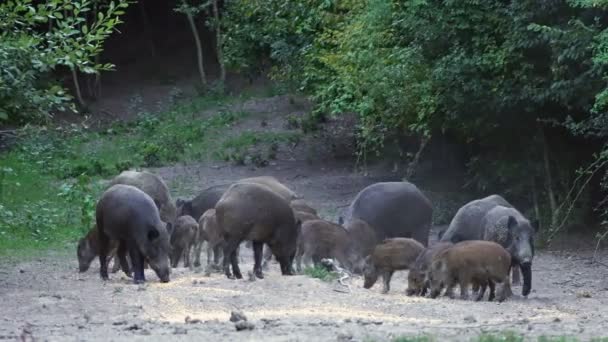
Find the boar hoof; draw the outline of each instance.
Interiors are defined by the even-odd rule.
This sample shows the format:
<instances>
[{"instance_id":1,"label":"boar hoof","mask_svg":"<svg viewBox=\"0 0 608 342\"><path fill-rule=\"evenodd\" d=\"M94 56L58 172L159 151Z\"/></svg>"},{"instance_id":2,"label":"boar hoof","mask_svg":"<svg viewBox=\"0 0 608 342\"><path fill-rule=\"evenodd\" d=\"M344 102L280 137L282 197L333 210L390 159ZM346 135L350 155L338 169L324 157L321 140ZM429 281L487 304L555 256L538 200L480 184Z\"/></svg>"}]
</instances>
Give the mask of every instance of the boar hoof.
<instances>
[{"instance_id":1,"label":"boar hoof","mask_svg":"<svg viewBox=\"0 0 608 342\"><path fill-rule=\"evenodd\" d=\"M134 284L138 285L140 284L144 284L145 282L145 280L143 279L139 279L135 278L134 280Z\"/></svg>"},{"instance_id":2,"label":"boar hoof","mask_svg":"<svg viewBox=\"0 0 608 342\"><path fill-rule=\"evenodd\" d=\"M264 279L264 276L262 271L260 270L255 270L254 272L255 276L259 279Z\"/></svg>"},{"instance_id":3,"label":"boar hoof","mask_svg":"<svg viewBox=\"0 0 608 342\"><path fill-rule=\"evenodd\" d=\"M236 273L235 271L234 276L236 279L242 279L243 277L241 273L240 272Z\"/></svg>"}]
</instances>

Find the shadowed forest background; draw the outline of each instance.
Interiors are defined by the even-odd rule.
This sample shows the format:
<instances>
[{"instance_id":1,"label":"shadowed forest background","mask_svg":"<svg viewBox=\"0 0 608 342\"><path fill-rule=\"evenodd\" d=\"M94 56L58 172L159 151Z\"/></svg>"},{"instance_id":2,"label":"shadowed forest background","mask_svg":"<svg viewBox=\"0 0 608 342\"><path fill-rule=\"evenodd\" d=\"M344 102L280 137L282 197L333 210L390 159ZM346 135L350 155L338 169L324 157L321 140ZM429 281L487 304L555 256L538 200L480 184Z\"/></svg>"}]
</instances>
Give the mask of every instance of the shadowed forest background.
<instances>
[{"instance_id":1,"label":"shadowed forest background","mask_svg":"<svg viewBox=\"0 0 608 342\"><path fill-rule=\"evenodd\" d=\"M561 233L583 234L600 240L605 237L607 138L608 1L571 0L514 1L248 0L180 1L10 0L0 5L0 250L44 246L80 237L91 226L95 201L103 186L97 181L132 167L153 167L206 160L217 160L262 168L275 158L279 144L296 144L306 136L346 134L349 140L343 145L332 142L334 158L352 158L362 171L376 163L390 164L397 176L416 182L431 178L437 187L446 187L470 197L498 193L506 197L530 218L541 220L541 241L548 242ZM290 132L245 133L221 141L221 130L251 114L227 106L240 99L289 93L295 103L304 98L312 104L305 114L287 116ZM436 201L435 224L447 224L464 199L452 204ZM226 109L204 120L193 115L215 105ZM340 132L321 128L338 119Z\"/></svg>"}]
</instances>

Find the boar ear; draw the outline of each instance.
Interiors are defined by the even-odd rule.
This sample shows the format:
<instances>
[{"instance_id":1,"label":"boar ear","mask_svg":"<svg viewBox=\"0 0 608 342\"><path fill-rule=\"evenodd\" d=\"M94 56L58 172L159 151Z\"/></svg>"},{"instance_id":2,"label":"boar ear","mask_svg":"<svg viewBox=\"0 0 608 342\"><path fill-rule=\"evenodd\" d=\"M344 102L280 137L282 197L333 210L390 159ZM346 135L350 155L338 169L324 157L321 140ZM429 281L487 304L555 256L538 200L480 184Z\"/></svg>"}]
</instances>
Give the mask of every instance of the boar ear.
<instances>
[{"instance_id":1,"label":"boar ear","mask_svg":"<svg viewBox=\"0 0 608 342\"><path fill-rule=\"evenodd\" d=\"M152 229L149 230L147 234L147 237L149 241L152 241L158 238L160 234L159 233L157 229L152 228Z\"/></svg>"},{"instance_id":2,"label":"boar ear","mask_svg":"<svg viewBox=\"0 0 608 342\"><path fill-rule=\"evenodd\" d=\"M167 231L170 234L168 235L172 235L173 227L172 223L168 222L167 222L165 227Z\"/></svg>"},{"instance_id":3,"label":"boar ear","mask_svg":"<svg viewBox=\"0 0 608 342\"><path fill-rule=\"evenodd\" d=\"M179 198L177 198L176 201L176 207L179 207L183 205L185 201Z\"/></svg>"},{"instance_id":4,"label":"boar ear","mask_svg":"<svg viewBox=\"0 0 608 342\"><path fill-rule=\"evenodd\" d=\"M508 216L507 227L510 230L514 228L517 224L517 220L512 216Z\"/></svg>"},{"instance_id":5,"label":"boar ear","mask_svg":"<svg viewBox=\"0 0 608 342\"><path fill-rule=\"evenodd\" d=\"M344 225L344 218L341 216L339 216L338 220L338 224L340 225Z\"/></svg>"}]
</instances>

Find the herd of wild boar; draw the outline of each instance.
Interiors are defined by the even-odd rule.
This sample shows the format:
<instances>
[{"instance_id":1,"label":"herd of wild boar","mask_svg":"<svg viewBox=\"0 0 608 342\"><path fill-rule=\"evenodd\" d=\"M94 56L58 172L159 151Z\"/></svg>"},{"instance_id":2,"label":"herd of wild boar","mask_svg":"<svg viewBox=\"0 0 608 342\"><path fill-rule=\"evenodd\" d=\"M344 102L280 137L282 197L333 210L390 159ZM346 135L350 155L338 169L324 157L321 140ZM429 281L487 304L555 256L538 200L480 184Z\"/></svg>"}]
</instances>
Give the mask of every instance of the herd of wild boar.
<instances>
[{"instance_id":1,"label":"herd of wild boar","mask_svg":"<svg viewBox=\"0 0 608 342\"><path fill-rule=\"evenodd\" d=\"M383 293L389 292L391 276L398 270L409 270L407 294L435 298L445 289L445 296L453 296L453 288L458 284L461 299L468 299L470 285L477 300L481 300L489 286L488 300L504 300L511 295L511 282L519 286L521 270L523 277L522 295L527 296L531 289L531 265L534 254L533 238L537 228L501 196L493 195L470 202L458 210L447 230L439 234L439 241L429 246L429 235L432 223L432 204L416 186L407 182L384 182L372 184L358 193L338 223L323 220L315 210L293 191L273 177L264 176L241 179L233 183L209 187L190 200L172 199L166 184L159 176L148 172L124 171L113 179L98 201L96 208L96 225L79 241L77 250L80 272L85 272L95 258L99 258L101 279L108 279L109 260L114 258L113 273L120 269L136 283L145 282L144 268L149 266L164 283L170 281L170 271L182 260L185 267L201 267L200 255L206 242L208 268L221 266L228 279L243 278L239 266L239 249L242 241L252 248L254 257L253 276L264 279L263 271L274 255L284 276L302 271L302 264L319 264L324 257L333 259L350 272L364 275L364 288L371 288L381 275L383 282ZM502 287L497 296L495 290L497 283Z\"/></svg>"}]
</instances>

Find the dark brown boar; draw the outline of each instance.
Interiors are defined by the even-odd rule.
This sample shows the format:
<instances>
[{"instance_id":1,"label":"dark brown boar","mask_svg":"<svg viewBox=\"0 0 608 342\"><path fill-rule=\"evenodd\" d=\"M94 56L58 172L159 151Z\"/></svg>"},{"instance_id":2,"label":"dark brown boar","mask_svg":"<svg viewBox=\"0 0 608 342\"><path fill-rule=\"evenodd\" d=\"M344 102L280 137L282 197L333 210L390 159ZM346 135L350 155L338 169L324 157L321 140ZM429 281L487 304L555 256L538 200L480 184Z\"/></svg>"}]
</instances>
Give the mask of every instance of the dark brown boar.
<instances>
[{"instance_id":1,"label":"dark brown boar","mask_svg":"<svg viewBox=\"0 0 608 342\"><path fill-rule=\"evenodd\" d=\"M96 224L87 233L84 237L80 239L77 248L77 254L79 266L79 272L86 272L89 268L94 258L99 255L98 232ZM111 241L108 253L107 268L112 258L116 261L114 263L113 274L117 271L120 264L117 257L115 258L117 249L119 245L117 241ZM127 276L131 276L129 267L123 270Z\"/></svg>"},{"instance_id":2,"label":"dark brown boar","mask_svg":"<svg viewBox=\"0 0 608 342\"><path fill-rule=\"evenodd\" d=\"M316 220L321 219L316 215L312 214L308 212L296 211L294 211L295 216L296 220L299 220L302 224L307 221L312 220ZM265 246L264 252L263 269L266 270L268 269L269 263L272 257L272 250L267 246Z\"/></svg>"},{"instance_id":3,"label":"dark brown boar","mask_svg":"<svg viewBox=\"0 0 608 342\"><path fill-rule=\"evenodd\" d=\"M424 296L430 287L430 284L427 277L427 272L430 266L433 257L438 253L452 246L453 244L449 242L439 242L425 249L418 257L411 268L408 273L408 288L406 292L408 296L417 295Z\"/></svg>"},{"instance_id":4,"label":"dark brown boar","mask_svg":"<svg viewBox=\"0 0 608 342\"><path fill-rule=\"evenodd\" d=\"M169 254L171 249L167 227L168 223L161 222L158 209L152 198L144 192L134 186L117 184L104 191L96 206L96 222L98 230L100 273L102 279L108 280L107 263L106 263L111 240L117 240L119 244L117 253L121 261L126 263L126 256L122 251L121 244L125 247L124 251L128 250L133 267L135 283L145 283L144 268L144 261L147 260L162 282L168 282L170 273Z\"/></svg>"},{"instance_id":5,"label":"dark brown boar","mask_svg":"<svg viewBox=\"0 0 608 342\"><path fill-rule=\"evenodd\" d=\"M192 248L196 240L198 229L198 224L194 219L194 218L188 215L184 215L177 218L173 232L170 239L172 248L171 257L171 264L173 268L177 267L180 259L184 258L184 267L190 267L190 256Z\"/></svg>"},{"instance_id":6,"label":"dark brown boar","mask_svg":"<svg viewBox=\"0 0 608 342\"><path fill-rule=\"evenodd\" d=\"M371 254L365 260L365 264L363 272L364 276L364 288L369 289L375 284L379 275L383 278L384 287L381 293L387 293L390 289L390 281L393 274L396 270L403 270L410 269L417 258L424 249L424 246L419 242L410 238L391 238L384 241L376 246Z\"/></svg>"},{"instance_id":7,"label":"dark brown boar","mask_svg":"<svg viewBox=\"0 0 608 342\"><path fill-rule=\"evenodd\" d=\"M445 286L448 290L459 284L461 292L461 299L468 299L468 285L479 285L480 289L476 299L481 301L488 285L490 289L489 301L493 300L495 296L495 283L502 283L504 287L498 301L502 301L511 295L509 271L511 267L511 256L507 250L495 242L476 240L471 240L456 244L436 254L432 260L428 275L431 288L431 298L436 298Z\"/></svg>"},{"instance_id":8,"label":"dark brown boar","mask_svg":"<svg viewBox=\"0 0 608 342\"><path fill-rule=\"evenodd\" d=\"M360 219L352 218L345 226L345 228L348 232L350 239L351 246L350 244L351 251L349 254L351 267L352 267L351 271L356 274L360 274L363 272L364 264L364 258L369 255L370 255L377 244L377 236L373 228L366 222Z\"/></svg>"},{"instance_id":9,"label":"dark brown boar","mask_svg":"<svg viewBox=\"0 0 608 342\"><path fill-rule=\"evenodd\" d=\"M242 241L252 240L255 261L254 268L254 274L259 278L263 278L262 267L263 248L264 243L268 244L279 263L283 275L293 275L292 265L296 249L296 241L300 225L300 222L295 219L293 211L288 202L267 187L252 183L236 183L226 191L216 206L216 219L223 232L225 242L224 247L224 270L227 278L233 278L230 268L231 263L235 278L242 278L238 265L238 259L236 255L236 249Z\"/></svg>"},{"instance_id":10,"label":"dark brown boar","mask_svg":"<svg viewBox=\"0 0 608 342\"><path fill-rule=\"evenodd\" d=\"M236 183L252 183L262 185L267 187L274 192L287 201L288 203L299 198L299 196L293 191L274 177L270 176L259 176L241 179Z\"/></svg>"},{"instance_id":11,"label":"dark brown boar","mask_svg":"<svg viewBox=\"0 0 608 342\"><path fill-rule=\"evenodd\" d=\"M197 240L197 244L195 247L195 259L194 266L200 266L200 256L202 249L203 243L207 241L207 265L212 266L212 259L214 265L218 266L221 258L224 240L223 233L217 222L216 213L216 209L207 209L200 218L198 223L199 225L199 236Z\"/></svg>"},{"instance_id":12,"label":"dark brown boar","mask_svg":"<svg viewBox=\"0 0 608 342\"><path fill-rule=\"evenodd\" d=\"M302 224L301 231L298 240L296 256L296 265L298 273L302 271L302 259L307 265L311 259L314 265L319 265L322 258L331 258L335 259L345 268L350 269L350 265L348 262L348 256L350 243L348 232L341 226L331 222L320 219L306 221Z\"/></svg>"}]
</instances>

